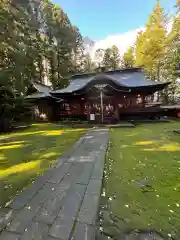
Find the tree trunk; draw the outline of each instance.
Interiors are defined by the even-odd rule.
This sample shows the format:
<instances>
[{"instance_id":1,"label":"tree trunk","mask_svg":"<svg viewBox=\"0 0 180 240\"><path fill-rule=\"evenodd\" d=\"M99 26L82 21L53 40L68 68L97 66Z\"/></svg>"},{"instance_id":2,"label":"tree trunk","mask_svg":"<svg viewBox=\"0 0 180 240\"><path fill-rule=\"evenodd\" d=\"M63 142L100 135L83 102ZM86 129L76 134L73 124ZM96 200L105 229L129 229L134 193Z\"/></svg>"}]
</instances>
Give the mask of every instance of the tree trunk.
<instances>
[{"instance_id":1,"label":"tree trunk","mask_svg":"<svg viewBox=\"0 0 180 240\"><path fill-rule=\"evenodd\" d=\"M57 49L58 47L57 52L57 69L58 81L59 81L61 77L60 70L60 45L58 42Z\"/></svg>"}]
</instances>

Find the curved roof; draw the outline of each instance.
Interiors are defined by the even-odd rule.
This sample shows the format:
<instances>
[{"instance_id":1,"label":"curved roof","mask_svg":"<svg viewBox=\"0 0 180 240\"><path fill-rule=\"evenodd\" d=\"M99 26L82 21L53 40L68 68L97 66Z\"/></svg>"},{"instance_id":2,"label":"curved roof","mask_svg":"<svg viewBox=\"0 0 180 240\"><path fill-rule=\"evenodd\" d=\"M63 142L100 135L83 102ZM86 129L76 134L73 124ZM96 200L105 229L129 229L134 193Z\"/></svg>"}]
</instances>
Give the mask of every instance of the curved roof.
<instances>
[{"instance_id":1,"label":"curved roof","mask_svg":"<svg viewBox=\"0 0 180 240\"><path fill-rule=\"evenodd\" d=\"M33 82L33 85L38 92L42 94L43 97L43 95L46 96L51 96L50 93L52 89L52 88L43 84L35 82Z\"/></svg>"},{"instance_id":2,"label":"curved roof","mask_svg":"<svg viewBox=\"0 0 180 240\"><path fill-rule=\"evenodd\" d=\"M96 80L100 81L99 80L103 81L105 79L109 81L111 81L117 85L117 87L122 87L130 89L131 88L135 88L155 86L160 86L158 85L164 86L168 84L169 83L163 83L155 81L148 80L142 70L138 68L134 68L136 69L130 69L120 70L110 71L103 73L97 73L77 75L72 76L70 80L70 83L67 88L51 91L52 93L63 94L76 92L82 90L86 87L91 83L96 81Z\"/></svg>"},{"instance_id":3,"label":"curved roof","mask_svg":"<svg viewBox=\"0 0 180 240\"><path fill-rule=\"evenodd\" d=\"M32 83L33 87L38 91L36 92L35 92L25 97L27 99L39 99L43 98L52 97L51 93L50 93L52 89L52 88L41 83L39 83L34 81L34 83L32 80Z\"/></svg>"},{"instance_id":4,"label":"curved roof","mask_svg":"<svg viewBox=\"0 0 180 240\"><path fill-rule=\"evenodd\" d=\"M26 99L36 99L49 97L51 95L47 95L44 93L40 92L36 92L31 94L27 96L26 95Z\"/></svg>"},{"instance_id":5,"label":"curved roof","mask_svg":"<svg viewBox=\"0 0 180 240\"><path fill-rule=\"evenodd\" d=\"M70 81L70 83L66 88L62 89L60 89L52 91L52 93L70 93L83 89L85 87L87 87L85 86L95 78L93 77L85 77L83 78Z\"/></svg>"}]
</instances>

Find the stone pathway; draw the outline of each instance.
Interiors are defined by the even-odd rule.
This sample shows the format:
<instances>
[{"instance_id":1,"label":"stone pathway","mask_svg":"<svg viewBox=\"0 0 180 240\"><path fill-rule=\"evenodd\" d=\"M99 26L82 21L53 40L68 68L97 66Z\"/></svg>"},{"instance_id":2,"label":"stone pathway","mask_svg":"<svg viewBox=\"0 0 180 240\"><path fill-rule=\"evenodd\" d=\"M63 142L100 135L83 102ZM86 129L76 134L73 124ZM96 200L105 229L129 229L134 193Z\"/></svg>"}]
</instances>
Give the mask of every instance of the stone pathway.
<instances>
[{"instance_id":1,"label":"stone pathway","mask_svg":"<svg viewBox=\"0 0 180 240\"><path fill-rule=\"evenodd\" d=\"M0 209L0 231L2 231L0 235L0 240L87 240L95 240L95 227L99 204L104 165L105 156L108 140L108 129L94 129L86 134L76 143L72 149L61 157L54 168L48 170L43 176L38 178L32 186L28 188L5 209Z\"/></svg>"}]
</instances>

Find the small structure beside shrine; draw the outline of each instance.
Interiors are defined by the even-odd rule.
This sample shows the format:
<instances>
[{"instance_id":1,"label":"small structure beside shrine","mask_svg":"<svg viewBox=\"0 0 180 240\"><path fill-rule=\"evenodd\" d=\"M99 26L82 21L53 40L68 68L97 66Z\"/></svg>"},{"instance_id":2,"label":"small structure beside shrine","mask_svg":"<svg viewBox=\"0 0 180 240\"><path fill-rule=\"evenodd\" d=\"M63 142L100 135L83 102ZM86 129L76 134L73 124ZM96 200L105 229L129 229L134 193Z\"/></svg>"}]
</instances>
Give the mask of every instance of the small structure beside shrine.
<instances>
[{"instance_id":1,"label":"small structure beside shrine","mask_svg":"<svg viewBox=\"0 0 180 240\"><path fill-rule=\"evenodd\" d=\"M120 120L125 119L131 120L133 119L158 118L164 113L164 109L161 107L161 103L152 101L154 93L161 91L170 83L164 83L147 79L142 69L138 68L133 68L131 69L126 69L103 72L80 74L73 75L69 80L69 84L66 88L53 90L48 87L48 92L46 88L46 94L37 95L33 99L33 94L26 97L37 104L37 108L42 109L40 102L42 102L51 109L47 111L51 113L51 119L56 120L68 119L87 120L96 123L118 123Z\"/></svg>"}]
</instances>

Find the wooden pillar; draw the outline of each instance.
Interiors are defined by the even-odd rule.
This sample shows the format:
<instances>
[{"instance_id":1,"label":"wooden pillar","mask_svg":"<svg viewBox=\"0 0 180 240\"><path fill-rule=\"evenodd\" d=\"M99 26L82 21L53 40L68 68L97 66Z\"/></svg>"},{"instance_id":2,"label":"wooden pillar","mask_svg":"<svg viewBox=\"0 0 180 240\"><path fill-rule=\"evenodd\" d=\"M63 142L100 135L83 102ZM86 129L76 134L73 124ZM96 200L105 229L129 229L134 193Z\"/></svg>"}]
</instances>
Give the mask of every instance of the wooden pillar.
<instances>
[{"instance_id":1,"label":"wooden pillar","mask_svg":"<svg viewBox=\"0 0 180 240\"><path fill-rule=\"evenodd\" d=\"M145 96L143 94L142 99L142 107L145 108Z\"/></svg>"},{"instance_id":2,"label":"wooden pillar","mask_svg":"<svg viewBox=\"0 0 180 240\"><path fill-rule=\"evenodd\" d=\"M80 99L80 115L84 117L85 111L85 100L84 99Z\"/></svg>"}]
</instances>

